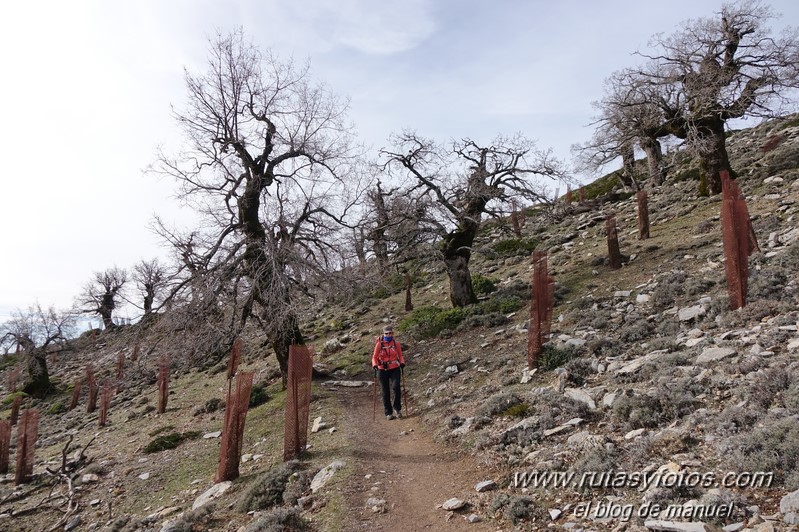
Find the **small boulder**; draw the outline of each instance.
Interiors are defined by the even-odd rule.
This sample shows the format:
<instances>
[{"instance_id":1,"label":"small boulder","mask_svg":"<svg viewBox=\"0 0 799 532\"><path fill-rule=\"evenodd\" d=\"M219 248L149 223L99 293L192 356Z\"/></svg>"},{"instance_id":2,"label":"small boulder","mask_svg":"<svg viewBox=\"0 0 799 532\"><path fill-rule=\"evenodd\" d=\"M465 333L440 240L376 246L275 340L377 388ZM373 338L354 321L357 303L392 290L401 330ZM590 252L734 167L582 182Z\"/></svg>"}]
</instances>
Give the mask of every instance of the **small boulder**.
<instances>
[{"instance_id":1,"label":"small boulder","mask_svg":"<svg viewBox=\"0 0 799 532\"><path fill-rule=\"evenodd\" d=\"M478 483L474 486L477 492L482 492L492 490L497 486L493 480L487 480Z\"/></svg>"},{"instance_id":2,"label":"small boulder","mask_svg":"<svg viewBox=\"0 0 799 532\"><path fill-rule=\"evenodd\" d=\"M696 359L696 364L704 364L718 361L736 354L736 350L731 348L719 347L706 347Z\"/></svg>"},{"instance_id":3,"label":"small boulder","mask_svg":"<svg viewBox=\"0 0 799 532\"><path fill-rule=\"evenodd\" d=\"M224 494L232 485L232 481L225 481L216 484L210 488L196 499L195 500L192 506L192 511L208 503Z\"/></svg>"},{"instance_id":4,"label":"small boulder","mask_svg":"<svg viewBox=\"0 0 799 532\"><path fill-rule=\"evenodd\" d=\"M337 460L332 462L327 466L321 469L313 478L310 486L312 493L316 493L320 489L331 479L335 472L347 465L343 461Z\"/></svg>"},{"instance_id":5,"label":"small boulder","mask_svg":"<svg viewBox=\"0 0 799 532\"><path fill-rule=\"evenodd\" d=\"M442 503L442 509L449 511L453 511L461 509L466 506L466 502L457 498L452 498Z\"/></svg>"}]
</instances>

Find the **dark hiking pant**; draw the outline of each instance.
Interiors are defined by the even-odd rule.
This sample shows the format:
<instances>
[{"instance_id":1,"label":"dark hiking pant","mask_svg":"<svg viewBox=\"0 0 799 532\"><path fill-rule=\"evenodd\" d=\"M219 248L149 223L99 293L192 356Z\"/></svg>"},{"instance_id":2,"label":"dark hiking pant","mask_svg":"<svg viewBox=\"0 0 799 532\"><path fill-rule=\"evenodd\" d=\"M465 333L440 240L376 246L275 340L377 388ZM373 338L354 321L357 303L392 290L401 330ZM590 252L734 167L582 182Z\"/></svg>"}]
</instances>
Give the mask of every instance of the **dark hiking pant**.
<instances>
[{"instance_id":1,"label":"dark hiking pant","mask_svg":"<svg viewBox=\"0 0 799 532\"><path fill-rule=\"evenodd\" d=\"M401 412L402 404L401 399L401 385L400 381L401 375L401 369L400 367L388 370L379 370L379 378L382 390L383 402L385 415L392 415L391 391L393 390L393 409L397 412Z\"/></svg>"}]
</instances>

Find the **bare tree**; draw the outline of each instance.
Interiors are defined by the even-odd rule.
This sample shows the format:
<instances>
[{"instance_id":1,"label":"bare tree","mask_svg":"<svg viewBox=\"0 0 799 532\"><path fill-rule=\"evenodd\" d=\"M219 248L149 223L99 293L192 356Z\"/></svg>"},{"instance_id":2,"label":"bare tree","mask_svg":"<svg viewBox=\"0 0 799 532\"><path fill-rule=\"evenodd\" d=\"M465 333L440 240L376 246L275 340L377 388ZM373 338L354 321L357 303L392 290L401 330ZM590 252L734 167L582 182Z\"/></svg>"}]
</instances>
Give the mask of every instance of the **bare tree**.
<instances>
[{"instance_id":1,"label":"bare tree","mask_svg":"<svg viewBox=\"0 0 799 532\"><path fill-rule=\"evenodd\" d=\"M597 171L621 156L623 182L636 190L635 149L639 148L646 153L650 187L661 185L666 178L666 169L663 161L661 139L675 133L673 118L677 112L672 109L668 92L674 89L668 86L654 86L629 69L613 73L605 82L605 94L601 100L592 104L598 112L593 123L596 127L594 135L590 141L572 148L581 166L588 171Z\"/></svg>"},{"instance_id":2,"label":"bare tree","mask_svg":"<svg viewBox=\"0 0 799 532\"><path fill-rule=\"evenodd\" d=\"M799 34L796 29L788 29L780 35L773 35L766 24L776 17L769 7L759 0L743 0L725 5L715 17L687 21L680 30L668 36L656 35L650 44L654 51L638 53L650 62L636 72L639 83L654 87L653 92L668 94L669 100L650 102L675 111L673 116L665 116L670 133L685 141L700 159L702 193L721 193L720 170L731 170L725 142L725 126L729 120L745 117L773 117L783 114L789 106L794 106L791 92L799 83Z\"/></svg>"},{"instance_id":3,"label":"bare tree","mask_svg":"<svg viewBox=\"0 0 799 532\"><path fill-rule=\"evenodd\" d=\"M312 82L308 66L281 61L269 51L259 51L240 30L229 35L219 35L211 41L208 69L202 74L185 73L188 101L186 109L173 114L183 129L187 143L184 152L175 156L161 155L152 169L177 179L183 200L205 218L201 229L185 235L159 224L159 231L182 254L182 280L177 286L178 294L206 319L215 318L227 341L213 349L220 353L228 352L233 340L251 320L270 338L285 378L289 346L303 341L297 314L298 297L319 271L339 266L343 236L338 232L362 190L353 167L356 155L351 128L345 118L347 105L322 85Z\"/></svg>"},{"instance_id":4,"label":"bare tree","mask_svg":"<svg viewBox=\"0 0 799 532\"><path fill-rule=\"evenodd\" d=\"M56 311L52 306L45 310L37 303L25 311L18 309L11 314L11 319L0 326L0 344L18 346L26 359L28 379L22 390L32 395L41 397L49 392L50 386L49 374L47 364L47 355L52 346L66 341L74 333L75 315L69 311Z\"/></svg>"},{"instance_id":5,"label":"bare tree","mask_svg":"<svg viewBox=\"0 0 799 532\"><path fill-rule=\"evenodd\" d=\"M129 279L127 271L116 266L101 272L95 272L92 279L84 285L83 292L79 297L77 304L82 312L97 314L102 320L104 328L108 329L114 326L112 315L122 297L124 288Z\"/></svg>"},{"instance_id":6,"label":"bare tree","mask_svg":"<svg viewBox=\"0 0 799 532\"><path fill-rule=\"evenodd\" d=\"M150 260L141 259L133 268L133 273L132 278L142 298L142 308L145 318L149 316L153 313L154 305L160 298L162 298L170 280L170 276L166 266L159 262L158 258L154 258Z\"/></svg>"},{"instance_id":7,"label":"bare tree","mask_svg":"<svg viewBox=\"0 0 799 532\"><path fill-rule=\"evenodd\" d=\"M386 239L386 235L390 222L389 214L386 205L386 195L381 186L381 182L378 180L373 190L369 192L368 197L371 204L374 210L374 221L373 226L369 232L368 238L372 243L372 248L379 266L381 270L384 270L388 264L388 244Z\"/></svg>"},{"instance_id":8,"label":"bare tree","mask_svg":"<svg viewBox=\"0 0 799 532\"><path fill-rule=\"evenodd\" d=\"M512 198L521 197L531 201L539 201L545 197L543 185L530 179L533 175L554 177L562 175L550 152L536 150L534 144L520 135L512 137L497 137L490 146L482 146L469 139L453 142L451 149L447 150L431 141L411 132L405 132L392 138L393 148L380 150L388 170L401 173L409 182L404 194L411 195L419 192L430 198L437 215L435 222L440 238L440 249L450 280L450 298L453 306L459 307L475 303L477 299L472 287L469 265L473 243L485 215L496 215L509 206Z\"/></svg>"}]
</instances>

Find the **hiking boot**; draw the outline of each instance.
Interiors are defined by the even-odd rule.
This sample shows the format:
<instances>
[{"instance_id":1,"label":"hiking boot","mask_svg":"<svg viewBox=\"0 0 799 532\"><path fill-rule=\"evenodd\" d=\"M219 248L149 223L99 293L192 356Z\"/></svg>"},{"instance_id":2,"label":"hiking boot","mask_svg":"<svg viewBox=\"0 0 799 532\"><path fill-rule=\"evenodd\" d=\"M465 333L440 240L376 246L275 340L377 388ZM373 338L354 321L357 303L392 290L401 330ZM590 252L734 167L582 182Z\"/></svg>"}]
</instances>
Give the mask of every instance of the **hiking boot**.
<instances>
[{"instance_id":1,"label":"hiking boot","mask_svg":"<svg viewBox=\"0 0 799 532\"><path fill-rule=\"evenodd\" d=\"M396 418L401 419L403 418L401 417L403 417L401 412L399 411L397 411L396 414Z\"/></svg>"},{"instance_id":2,"label":"hiking boot","mask_svg":"<svg viewBox=\"0 0 799 532\"><path fill-rule=\"evenodd\" d=\"M396 417L392 414L388 414L387 416L386 414L386 419L389 420L394 420L395 418Z\"/></svg>"}]
</instances>

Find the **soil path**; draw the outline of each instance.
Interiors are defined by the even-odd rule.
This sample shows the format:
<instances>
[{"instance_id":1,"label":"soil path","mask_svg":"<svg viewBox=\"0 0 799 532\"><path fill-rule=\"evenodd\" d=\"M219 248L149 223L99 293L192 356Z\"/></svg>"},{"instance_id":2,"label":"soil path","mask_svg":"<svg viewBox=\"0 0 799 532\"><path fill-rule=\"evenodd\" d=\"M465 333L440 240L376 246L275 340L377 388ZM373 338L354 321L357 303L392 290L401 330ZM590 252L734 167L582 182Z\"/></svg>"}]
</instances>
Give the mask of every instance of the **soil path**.
<instances>
[{"instance_id":1,"label":"soil path","mask_svg":"<svg viewBox=\"0 0 799 532\"><path fill-rule=\"evenodd\" d=\"M487 522L469 523L464 518L472 513L468 507L458 512L449 512L436 507L453 497L468 501L476 498L475 483L491 478L489 471L481 470L472 457L435 442L411 404L411 415L398 420L386 420L378 403L376 419L373 423L372 390L368 389L342 390L335 392L344 409L344 421L338 425L344 430L354 452L347 462L356 469L345 486L348 509L345 530L423 531L454 530L492 531L498 529L496 525ZM385 513L376 513L366 506L366 501L371 497L386 500Z\"/></svg>"}]
</instances>

